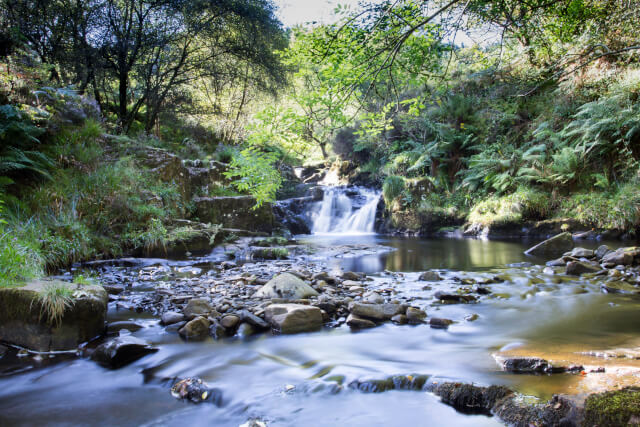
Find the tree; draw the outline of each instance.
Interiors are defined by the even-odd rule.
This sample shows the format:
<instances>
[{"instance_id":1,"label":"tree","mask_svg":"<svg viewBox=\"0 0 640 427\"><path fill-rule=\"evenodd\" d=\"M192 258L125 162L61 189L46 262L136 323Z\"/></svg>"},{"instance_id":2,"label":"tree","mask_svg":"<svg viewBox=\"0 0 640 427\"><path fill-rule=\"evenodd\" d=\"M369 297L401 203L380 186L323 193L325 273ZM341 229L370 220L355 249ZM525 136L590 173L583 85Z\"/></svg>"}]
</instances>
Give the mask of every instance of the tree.
<instances>
[{"instance_id":1,"label":"tree","mask_svg":"<svg viewBox=\"0 0 640 427\"><path fill-rule=\"evenodd\" d=\"M2 0L3 15L10 25L23 35L27 43L37 51L42 61L57 65L62 72L59 78L84 90L89 86L93 87L95 96L103 110L115 112L122 132L128 132L136 119L144 122L145 130L150 131L163 110L170 108L171 98L180 96L186 85L197 79L226 79L239 82L241 75L233 72L239 63L248 64L249 69L257 70L256 78L264 87L284 83L284 72L274 51L285 47L287 43L286 35L274 13L274 7L270 0L193 0L56 0L52 2L41 0Z\"/></svg>"}]
</instances>

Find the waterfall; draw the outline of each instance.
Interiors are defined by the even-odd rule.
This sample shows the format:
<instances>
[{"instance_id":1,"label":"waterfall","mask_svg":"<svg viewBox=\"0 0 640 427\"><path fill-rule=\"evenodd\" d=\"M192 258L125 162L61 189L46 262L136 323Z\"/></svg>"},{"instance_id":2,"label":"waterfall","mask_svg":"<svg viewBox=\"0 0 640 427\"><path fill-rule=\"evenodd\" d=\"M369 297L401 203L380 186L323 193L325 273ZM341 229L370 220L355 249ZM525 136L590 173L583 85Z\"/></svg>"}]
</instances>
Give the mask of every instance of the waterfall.
<instances>
[{"instance_id":1,"label":"waterfall","mask_svg":"<svg viewBox=\"0 0 640 427\"><path fill-rule=\"evenodd\" d=\"M358 234L373 233L378 203L380 199L380 193L369 189L357 187L332 187L324 189L323 200L315 204L312 208L310 215L312 223L311 231L315 234L335 233L350 234Z\"/></svg>"}]
</instances>

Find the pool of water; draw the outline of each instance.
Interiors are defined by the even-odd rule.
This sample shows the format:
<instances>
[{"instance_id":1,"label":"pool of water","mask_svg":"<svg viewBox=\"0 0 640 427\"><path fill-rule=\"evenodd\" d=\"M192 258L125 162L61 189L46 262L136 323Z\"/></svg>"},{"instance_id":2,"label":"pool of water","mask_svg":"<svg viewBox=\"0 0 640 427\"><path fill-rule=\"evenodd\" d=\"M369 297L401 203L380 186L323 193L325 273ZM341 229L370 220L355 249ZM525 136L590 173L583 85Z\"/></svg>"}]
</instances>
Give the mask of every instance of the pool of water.
<instances>
[{"instance_id":1,"label":"pool of water","mask_svg":"<svg viewBox=\"0 0 640 427\"><path fill-rule=\"evenodd\" d=\"M522 251L534 242L506 242L454 239L433 240L371 236L326 236L300 238L315 249L309 258L330 268L372 273L374 288L394 288L398 295L425 309L430 317L442 317L456 321L448 330L432 329L428 325L400 326L389 324L353 334L346 326L316 333L285 336L262 335L250 338L185 343L175 334L165 332L155 317L110 307L110 320L135 319L146 326L133 334L154 344L160 351L119 370L107 370L86 359L58 357L41 361L28 357L18 359L13 352L0 359L0 425L205 425L238 426L254 416L274 426L308 425L321 426L347 425L354 426L415 424L437 426L485 426L501 424L495 418L459 414L429 393L412 391L365 393L347 387L352 380L380 379L397 374L428 374L439 380L457 380L482 384L507 384L526 394L546 399L553 393L576 390L580 379L574 375L533 376L502 373L491 354L503 349L524 347L568 352L636 345L640 336L640 299L632 295L602 294L599 282L543 274L540 260L525 256ZM432 293L436 289L454 290L453 277L480 279L499 276L500 282L488 285L493 295L476 304L443 305L434 303ZM220 404L193 405L171 398L169 388L175 378L199 376L222 393ZM428 285L418 280L420 271L437 268L446 281ZM208 257L165 263L170 268L201 262ZM340 251L340 255L322 255L351 244L354 251ZM364 247L387 248L362 255L358 250ZM122 274L135 274L136 268L122 269ZM467 321L470 315L477 315L477 321Z\"/></svg>"}]
</instances>

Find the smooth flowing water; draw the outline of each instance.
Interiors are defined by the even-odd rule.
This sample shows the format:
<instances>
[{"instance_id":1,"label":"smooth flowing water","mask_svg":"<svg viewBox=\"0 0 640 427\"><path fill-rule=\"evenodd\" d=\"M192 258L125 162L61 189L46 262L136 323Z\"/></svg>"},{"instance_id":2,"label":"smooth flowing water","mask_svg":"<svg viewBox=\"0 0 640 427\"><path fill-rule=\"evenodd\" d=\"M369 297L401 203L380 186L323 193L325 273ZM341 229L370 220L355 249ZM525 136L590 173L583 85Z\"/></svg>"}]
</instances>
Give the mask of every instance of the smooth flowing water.
<instances>
[{"instance_id":1,"label":"smooth flowing water","mask_svg":"<svg viewBox=\"0 0 640 427\"><path fill-rule=\"evenodd\" d=\"M461 415L427 392L393 391L382 393L363 393L345 386L353 380L380 379L397 374L428 374L440 379L490 384L507 384L524 393L545 399L554 393L578 391L580 376L564 374L549 376L514 375L501 372L491 354L505 348L540 348L561 353L639 345L640 301L636 296L603 294L596 280L567 279L542 273L542 266L525 264L542 262L522 255L527 243L471 240L433 240L371 236L308 236L301 241L316 248L310 259L325 264L328 269L363 270L373 274L372 288L393 289L432 316L457 321L448 330L432 329L427 325L407 326L385 325L353 334L346 326L314 333L285 336L261 335L253 338L185 343L176 334L166 332L152 316L119 309L115 302L110 304L109 321L133 319L146 326L133 334L154 344L160 351L119 370L107 370L84 358L17 358L14 351L0 359L0 425L142 425L237 426L256 416L275 426L309 425L318 426L424 425L437 426L485 426L501 424L494 417ZM452 277L481 280L499 275L503 281L489 285L492 295L477 304L435 305L430 288L453 289ZM176 400L168 392L173 379L198 376L223 393L221 403L196 405ZM419 271L437 268L446 281L428 284L418 280ZM167 261L163 264L173 271L182 271L191 264L202 263L202 258L183 261ZM139 267L113 267L108 273L137 278ZM332 250L344 245L354 247L334 257ZM387 248L362 255L361 247ZM466 321L470 315L477 315L476 321Z\"/></svg>"},{"instance_id":2,"label":"smooth flowing water","mask_svg":"<svg viewBox=\"0 0 640 427\"><path fill-rule=\"evenodd\" d=\"M373 234L377 208L381 195L379 191L358 187L327 187L324 191L323 200L311 206L309 216L312 222L311 231L315 234Z\"/></svg>"}]
</instances>

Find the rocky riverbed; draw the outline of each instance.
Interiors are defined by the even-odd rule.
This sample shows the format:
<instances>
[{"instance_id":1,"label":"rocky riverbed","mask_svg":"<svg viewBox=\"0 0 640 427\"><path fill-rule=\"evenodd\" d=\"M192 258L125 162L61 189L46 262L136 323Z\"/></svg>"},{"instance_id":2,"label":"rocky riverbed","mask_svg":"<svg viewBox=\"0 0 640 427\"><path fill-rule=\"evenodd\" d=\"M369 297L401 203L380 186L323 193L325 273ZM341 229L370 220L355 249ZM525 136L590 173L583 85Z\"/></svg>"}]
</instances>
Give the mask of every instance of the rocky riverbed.
<instances>
[{"instance_id":1,"label":"rocky riverbed","mask_svg":"<svg viewBox=\"0 0 640 427\"><path fill-rule=\"evenodd\" d=\"M193 420L215 416L222 425L238 425L248 420L276 425L296 423L322 416L325 426L333 421L362 423L371 413L391 421L375 408L376 402L398 403L397 393L424 391L457 409L459 415L445 411L438 424L491 424L500 420L515 423L543 416L555 422L570 416L571 423L585 415L585 398L575 400L552 395L580 395L638 385L640 332L634 326L638 320L638 270L632 250L614 251L598 247L560 251L548 267L547 259L522 256L523 244L484 242L478 248L504 254L492 261L477 262L476 269L428 268L414 258L414 248L381 239L364 238L359 242L266 241L261 238L246 238L219 247L208 255L181 260L131 258L88 263L58 277L69 280L76 274L96 275L109 294L108 336L81 349L80 355L91 359L35 354L5 347L0 363L0 383L15 387L20 378L32 378L40 371L49 372L44 390L56 385L66 390L57 373L62 366L74 377L74 363L97 380L108 378L106 390L99 387L94 391L108 394L111 406L129 405L116 399L123 376L142 377L142 385L129 384L134 393L153 393L153 401L170 405L153 416L155 404L136 394L141 421L170 422L172 416L185 411ZM365 405L365 412L340 404L334 417L325 414L319 396L342 396L343 401ZM468 240L448 246L459 258L485 259L469 251ZM398 406L407 409L422 401L434 414L443 412L419 394ZM43 391L38 380L30 386L18 388L16 394ZM571 262L593 267L579 272L572 269ZM499 387L490 399L485 397L489 386ZM374 390L390 397L363 397ZM375 266L365 273L351 266ZM15 421L10 409L1 420ZM115 419L103 414L99 425ZM393 267L401 260L405 271ZM188 405L186 401L215 405ZM464 388L475 382L479 388ZM378 264L361 261L376 259Z\"/></svg>"}]
</instances>

